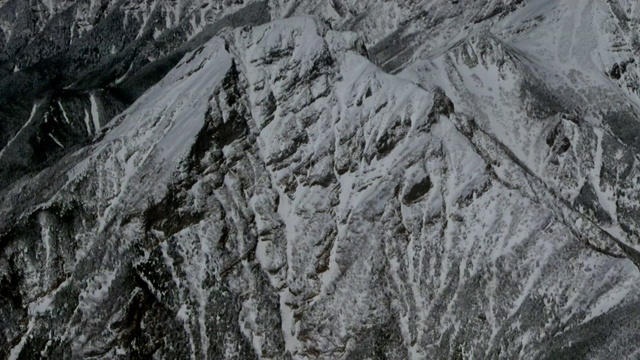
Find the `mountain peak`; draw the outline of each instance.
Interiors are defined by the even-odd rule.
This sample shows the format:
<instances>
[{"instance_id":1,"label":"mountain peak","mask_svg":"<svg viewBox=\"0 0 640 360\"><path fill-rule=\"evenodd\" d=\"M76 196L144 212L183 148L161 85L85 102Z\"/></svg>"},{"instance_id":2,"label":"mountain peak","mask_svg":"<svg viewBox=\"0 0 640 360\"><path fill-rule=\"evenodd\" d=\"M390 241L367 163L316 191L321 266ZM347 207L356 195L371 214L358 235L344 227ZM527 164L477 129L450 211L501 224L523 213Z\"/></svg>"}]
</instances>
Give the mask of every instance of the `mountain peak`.
<instances>
[{"instance_id":1,"label":"mountain peak","mask_svg":"<svg viewBox=\"0 0 640 360\"><path fill-rule=\"evenodd\" d=\"M633 357L638 351L637 312L640 293L638 166L638 98L633 87L637 71L632 38L636 6L630 1L597 2L430 0L397 2L341 0L323 3L304 1L82 1L21 3L1 0L0 127L0 357L35 358L362 359ZM10 18L15 9L31 25Z\"/></svg>"}]
</instances>

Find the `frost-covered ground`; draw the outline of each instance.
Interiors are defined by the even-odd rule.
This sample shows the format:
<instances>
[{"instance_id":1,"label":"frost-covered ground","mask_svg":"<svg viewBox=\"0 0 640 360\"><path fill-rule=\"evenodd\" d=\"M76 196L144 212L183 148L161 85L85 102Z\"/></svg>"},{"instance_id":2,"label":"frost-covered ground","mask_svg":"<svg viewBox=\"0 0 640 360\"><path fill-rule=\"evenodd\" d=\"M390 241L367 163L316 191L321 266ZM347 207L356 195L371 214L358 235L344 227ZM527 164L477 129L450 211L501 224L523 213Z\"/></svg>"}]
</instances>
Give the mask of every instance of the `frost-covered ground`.
<instances>
[{"instance_id":1,"label":"frost-covered ground","mask_svg":"<svg viewBox=\"0 0 640 360\"><path fill-rule=\"evenodd\" d=\"M0 159L20 155L19 145L45 133L58 153L30 174L5 181L0 200L0 355L12 359L26 358L359 359L493 359L636 358L639 354L640 247L638 241L638 183L637 6L632 1L488 1L316 2L291 0L240 4L188 1L39 3L38 21L69 9L90 9L78 18L77 34L92 34L101 23L94 14L122 11L128 27L137 18L136 34L162 40L164 31L189 23L177 44L190 44L155 81L132 59L108 77L110 86L69 84L68 91L32 101L0 152ZM235 27L235 17L259 3L274 20L263 25ZM150 82L126 102L117 91L131 90L140 78ZM0 10L16 4L0 0Z\"/></svg>"}]
</instances>

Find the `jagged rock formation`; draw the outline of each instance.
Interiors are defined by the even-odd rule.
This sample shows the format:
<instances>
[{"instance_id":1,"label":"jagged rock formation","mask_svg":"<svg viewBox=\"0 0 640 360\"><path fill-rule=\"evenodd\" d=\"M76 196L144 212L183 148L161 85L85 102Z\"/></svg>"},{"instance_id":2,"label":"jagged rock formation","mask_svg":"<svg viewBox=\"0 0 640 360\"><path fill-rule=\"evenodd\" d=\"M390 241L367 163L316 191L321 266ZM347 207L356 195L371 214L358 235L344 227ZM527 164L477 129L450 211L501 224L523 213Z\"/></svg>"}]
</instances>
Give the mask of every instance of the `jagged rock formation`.
<instances>
[{"instance_id":1,"label":"jagged rock formation","mask_svg":"<svg viewBox=\"0 0 640 360\"><path fill-rule=\"evenodd\" d=\"M28 172L41 169L62 156L77 149L77 145L86 145L99 136L101 127L132 103L145 91L165 76L185 54L199 47L224 28L260 24L270 20L267 2L259 1L248 4L219 4L196 0L184 1L79 1L35 1L9 0L0 6L0 31L6 40L0 51L0 93L4 99L0 107L0 143L7 144L5 153L0 158L0 189Z\"/></svg>"},{"instance_id":2,"label":"jagged rock formation","mask_svg":"<svg viewBox=\"0 0 640 360\"><path fill-rule=\"evenodd\" d=\"M310 2L84 1L22 3L0 0L2 67L13 69L0 75L3 99L19 98L22 104L0 107L3 130L0 179L0 356L10 358L322 359L631 358L639 356L638 183L637 6L632 2L557 1L540 0L496 1ZM83 43L107 36L123 43L111 51L76 57ZM49 40L69 47L44 46L38 34L67 16L72 27ZM86 61L67 65L49 79L37 70L62 58ZM21 16L11 22L8 13L20 7Z\"/></svg>"}]
</instances>

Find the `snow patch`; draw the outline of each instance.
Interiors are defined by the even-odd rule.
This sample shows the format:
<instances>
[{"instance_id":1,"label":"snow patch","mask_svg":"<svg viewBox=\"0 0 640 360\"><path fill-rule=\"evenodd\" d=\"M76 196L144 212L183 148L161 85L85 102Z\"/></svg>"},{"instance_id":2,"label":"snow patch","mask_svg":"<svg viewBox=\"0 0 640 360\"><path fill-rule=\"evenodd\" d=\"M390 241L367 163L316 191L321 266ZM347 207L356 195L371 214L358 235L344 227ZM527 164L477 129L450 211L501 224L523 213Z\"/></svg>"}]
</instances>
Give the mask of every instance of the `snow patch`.
<instances>
[{"instance_id":1,"label":"snow patch","mask_svg":"<svg viewBox=\"0 0 640 360\"><path fill-rule=\"evenodd\" d=\"M52 133L49 133L48 135L59 147L63 149L65 148L63 144L56 138L55 137Z\"/></svg>"},{"instance_id":2,"label":"snow patch","mask_svg":"<svg viewBox=\"0 0 640 360\"><path fill-rule=\"evenodd\" d=\"M35 318L32 317L29 321L28 327L26 333L22 336L20 341L15 347L11 349L8 360L17 360L29 337L34 328L35 324Z\"/></svg>"},{"instance_id":3,"label":"snow patch","mask_svg":"<svg viewBox=\"0 0 640 360\"><path fill-rule=\"evenodd\" d=\"M37 102L36 104L34 104L29 118L27 121L14 136L14 137L10 139L0 152L0 158L3 158L2 157L6 151L16 140L23 131L32 123L35 118L36 113L39 105Z\"/></svg>"},{"instance_id":4,"label":"snow patch","mask_svg":"<svg viewBox=\"0 0 640 360\"><path fill-rule=\"evenodd\" d=\"M99 134L101 129L99 111L98 103L95 94L91 93L90 95L91 111L91 117L93 122L95 133L95 134Z\"/></svg>"},{"instance_id":5,"label":"snow patch","mask_svg":"<svg viewBox=\"0 0 640 360\"><path fill-rule=\"evenodd\" d=\"M87 133L89 136L93 135L93 132L91 126L91 117L88 111L86 109L84 110L85 114L84 121Z\"/></svg>"}]
</instances>

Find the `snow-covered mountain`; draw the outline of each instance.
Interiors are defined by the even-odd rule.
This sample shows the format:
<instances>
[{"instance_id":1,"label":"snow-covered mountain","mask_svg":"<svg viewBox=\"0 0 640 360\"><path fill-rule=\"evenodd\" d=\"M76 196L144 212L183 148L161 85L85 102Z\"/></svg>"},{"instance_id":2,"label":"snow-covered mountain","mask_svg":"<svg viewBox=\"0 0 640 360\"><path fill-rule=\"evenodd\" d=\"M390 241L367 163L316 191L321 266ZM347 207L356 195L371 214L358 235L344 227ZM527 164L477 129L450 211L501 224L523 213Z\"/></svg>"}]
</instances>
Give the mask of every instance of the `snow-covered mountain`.
<instances>
[{"instance_id":1,"label":"snow-covered mountain","mask_svg":"<svg viewBox=\"0 0 640 360\"><path fill-rule=\"evenodd\" d=\"M14 359L48 358L271 359L632 359L640 357L640 200L638 63L640 9L634 1L541 0L271 1L34 1L0 0L0 357Z\"/></svg>"}]
</instances>

